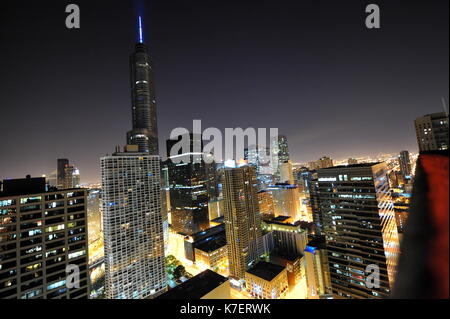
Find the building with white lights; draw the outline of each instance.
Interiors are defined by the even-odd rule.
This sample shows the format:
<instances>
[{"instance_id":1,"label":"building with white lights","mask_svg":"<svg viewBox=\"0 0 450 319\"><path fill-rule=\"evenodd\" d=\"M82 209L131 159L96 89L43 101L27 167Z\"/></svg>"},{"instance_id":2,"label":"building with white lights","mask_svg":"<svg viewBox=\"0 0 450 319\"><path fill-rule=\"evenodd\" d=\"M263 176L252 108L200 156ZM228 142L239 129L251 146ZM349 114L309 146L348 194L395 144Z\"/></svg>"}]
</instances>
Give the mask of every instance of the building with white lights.
<instances>
[{"instance_id":1,"label":"building with white lights","mask_svg":"<svg viewBox=\"0 0 450 319\"><path fill-rule=\"evenodd\" d=\"M139 153L137 147L133 145L125 148L124 152L116 152L112 156L101 157L102 181L103 217L105 260L105 287L107 299L140 299L152 297L164 292L167 286L167 276L165 271L164 252L163 220L161 202L160 157L146 153Z\"/></svg>"}]
</instances>

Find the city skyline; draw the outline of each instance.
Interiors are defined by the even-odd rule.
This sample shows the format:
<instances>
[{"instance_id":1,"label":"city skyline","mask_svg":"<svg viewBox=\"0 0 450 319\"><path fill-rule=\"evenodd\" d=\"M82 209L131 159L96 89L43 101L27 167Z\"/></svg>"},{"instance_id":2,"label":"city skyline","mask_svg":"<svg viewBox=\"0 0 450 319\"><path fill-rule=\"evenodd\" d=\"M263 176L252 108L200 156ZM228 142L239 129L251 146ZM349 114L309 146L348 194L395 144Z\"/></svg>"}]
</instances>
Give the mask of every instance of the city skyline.
<instances>
[{"instance_id":1,"label":"city skyline","mask_svg":"<svg viewBox=\"0 0 450 319\"><path fill-rule=\"evenodd\" d=\"M265 2L254 11L252 4L219 4L216 8L202 3L181 5L176 8L168 4L152 3L145 8L117 2L107 6L102 0L94 4L78 1L83 13L81 30L69 30L64 27L62 4L41 8L33 4L25 11L11 4L8 10L2 11L2 37L8 46L0 53L4 62L19 57L22 61L13 71L7 67L0 77L9 93L0 97L1 117L13 119L2 126L4 153L0 160L0 178L18 178L28 174L39 176L54 171L56 158L69 158L80 170L82 183L99 181L99 157L109 154L112 146L126 143L122 133L130 129L131 123L127 57L137 39L137 16L142 14L144 21L144 34L155 66L156 96L158 107L160 154L164 155L164 142L172 129L179 126L188 127L193 119L201 119L206 125L222 129L226 127L278 127L280 134L288 136L292 162L308 162L326 155L336 159L383 153L397 153L401 150L417 151L413 122L416 117L442 111L441 97L448 101L448 36L447 20L448 3L440 2L424 11L418 4L408 4L408 12L402 12L402 5L379 2L382 12L382 28L373 32L364 28L364 6L360 3L315 5L286 2L275 8ZM23 78L30 84L31 95L20 95ZM107 58L100 60L96 56L102 51L108 52ZM36 121L42 121L42 127L31 125ZM22 125L13 124L20 115ZM45 65L48 71L42 74L40 66ZM97 20L96 12L106 12ZM48 142L38 144L34 138ZM28 111L25 117L20 112L24 109ZM4 11L10 15L3 18Z\"/></svg>"},{"instance_id":2,"label":"city skyline","mask_svg":"<svg viewBox=\"0 0 450 319\"><path fill-rule=\"evenodd\" d=\"M6 44L0 59L9 63L0 76L6 94L0 95L2 130L4 155L0 156L0 299L239 299L268 300L285 299L367 299L448 298L448 135L448 81L448 36L448 11L448 3L427 7L407 2L365 4L358 1L301 3L284 0L280 3L260 1L209 3L131 1L127 3L102 0L64 5L26 5L23 17L13 13L20 7L10 4L0 14L0 36ZM208 309L209 316L222 309L188 304L179 313L203 313L195 309ZM256 314L265 312L240 303L238 313ZM441 110L431 107L438 91ZM27 26L31 30L26 40L18 41ZM63 27L54 27L61 16L65 18ZM4 31L3 24L18 29ZM121 68L128 58L126 75ZM231 304L224 303L225 314Z\"/></svg>"}]
</instances>

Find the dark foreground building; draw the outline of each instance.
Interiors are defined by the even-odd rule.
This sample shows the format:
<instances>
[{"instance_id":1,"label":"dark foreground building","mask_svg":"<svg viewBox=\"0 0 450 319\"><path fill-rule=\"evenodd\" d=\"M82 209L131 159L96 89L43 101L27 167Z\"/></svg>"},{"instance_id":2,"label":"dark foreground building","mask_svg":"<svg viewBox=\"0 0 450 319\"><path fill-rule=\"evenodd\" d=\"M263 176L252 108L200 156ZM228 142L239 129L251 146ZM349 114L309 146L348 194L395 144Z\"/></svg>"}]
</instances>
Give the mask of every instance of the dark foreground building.
<instances>
[{"instance_id":1,"label":"dark foreground building","mask_svg":"<svg viewBox=\"0 0 450 319\"><path fill-rule=\"evenodd\" d=\"M206 270L204 271L156 298L157 299L230 299L230 287L228 279L210 270Z\"/></svg>"}]
</instances>

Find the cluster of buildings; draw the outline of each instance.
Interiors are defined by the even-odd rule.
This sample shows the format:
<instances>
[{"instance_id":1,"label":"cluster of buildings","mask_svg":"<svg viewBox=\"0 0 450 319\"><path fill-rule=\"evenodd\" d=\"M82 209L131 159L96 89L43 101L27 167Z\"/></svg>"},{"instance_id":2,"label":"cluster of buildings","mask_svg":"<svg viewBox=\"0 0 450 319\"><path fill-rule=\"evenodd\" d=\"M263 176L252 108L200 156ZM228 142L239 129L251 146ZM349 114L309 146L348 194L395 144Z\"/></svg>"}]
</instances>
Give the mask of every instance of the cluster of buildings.
<instances>
[{"instance_id":1,"label":"cluster of buildings","mask_svg":"<svg viewBox=\"0 0 450 319\"><path fill-rule=\"evenodd\" d=\"M90 279L102 263L104 297L112 299L173 298L232 298L233 290L248 298L275 299L290 296L301 298L384 298L389 296L394 282L399 251L399 235L406 220L413 176L414 162L407 151L402 151L395 162L360 163L351 157L346 165L334 165L332 159L326 156L297 169L293 169L286 136L279 136L271 141L270 147L252 146L246 149L244 161L229 160L222 163L205 163L202 153L194 152L194 144L203 142L199 136L189 133L191 148L172 155L170 150L177 141L167 140L167 161L159 157L155 95L152 64L141 35L130 58L132 128L126 135L126 147L116 147L114 153L101 158L101 190L80 188L79 171L65 159L58 159L55 183L38 177L3 181L0 193L0 298L88 298L93 283ZM448 115L439 113L425 116L414 121L420 151L448 149ZM175 236L182 246L179 258L199 267L203 271L170 290L165 261L170 236ZM379 271L380 281L376 287L366 285L367 269L375 265ZM67 267L74 265L79 270L79 284L74 288L67 284Z\"/></svg>"}]
</instances>

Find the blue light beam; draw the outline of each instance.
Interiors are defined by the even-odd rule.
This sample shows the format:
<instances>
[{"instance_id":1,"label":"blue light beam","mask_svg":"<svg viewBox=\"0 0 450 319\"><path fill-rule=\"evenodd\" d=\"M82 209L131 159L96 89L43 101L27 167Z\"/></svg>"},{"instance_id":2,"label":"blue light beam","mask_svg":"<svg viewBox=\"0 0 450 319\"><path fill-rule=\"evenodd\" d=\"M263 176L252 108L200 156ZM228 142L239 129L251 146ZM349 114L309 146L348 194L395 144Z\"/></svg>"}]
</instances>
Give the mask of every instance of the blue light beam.
<instances>
[{"instance_id":1,"label":"blue light beam","mask_svg":"<svg viewBox=\"0 0 450 319\"><path fill-rule=\"evenodd\" d=\"M139 18L139 42L141 43L145 42L143 40L143 34L142 23L142 19L140 15Z\"/></svg>"}]
</instances>

